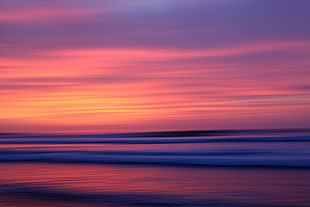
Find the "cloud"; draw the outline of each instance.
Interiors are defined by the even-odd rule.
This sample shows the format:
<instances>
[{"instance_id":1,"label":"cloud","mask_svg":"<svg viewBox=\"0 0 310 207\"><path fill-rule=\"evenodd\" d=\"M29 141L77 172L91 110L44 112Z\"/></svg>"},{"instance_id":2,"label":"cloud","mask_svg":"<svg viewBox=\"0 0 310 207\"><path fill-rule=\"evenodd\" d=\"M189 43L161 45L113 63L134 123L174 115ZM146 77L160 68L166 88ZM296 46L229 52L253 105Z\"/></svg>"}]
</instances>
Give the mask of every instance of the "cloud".
<instances>
[{"instance_id":1,"label":"cloud","mask_svg":"<svg viewBox=\"0 0 310 207\"><path fill-rule=\"evenodd\" d=\"M145 16L130 18L131 14L125 15L118 11L122 8L128 8L123 1L92 1L85 3L66 1L44 1L45 3L38 1L28 1L28 3L17 1L8 4L10 9L3 11L2 19L0 26L2 32L0 44L4 50L9 49L8 54L14 47L25 55L28 53L27 47L39 52L43 50L85 48L143 48L182 49L212 48L241 45L260 42L272 42L277 41L282 42L309 41L310 31L306 21L310 17L306 9L307 1L300 1L292 6L288 1L279 1L274 0L266 2L250 1L237 1L233 3L226 1L221 2L196 0L192 1L166 1L169 3L160 3L150 0L147 4L140 1L130 3L131 7L144 7L148 5L159 4L159 7L174 8L163 14L159 12Z\"/></svg>"},{"instance_id":2,"label":"cloud","mask_svg":"<svg viewBox=\"0 0 310 207\"><path fill-rule=\"evenodd\" d=\"M9 125L16 122L21 130L39 125L45 130L49 128L54 130L62 124L61 130L71 129L75 126L84 126L84 129L100 130L109 126L113 128L137 129L136 124L144 129L181 129L185 127L193 128L206 126L221 127L265 126L264 118L287 126L300 120L306 125L309 100L308 95L310 32L307 21L310 17L308 10L309 1L300 0L292 5L292 1L282 0L257 1L239 0L234 1L198 0L169 0L163 1L147 0L136 0L129 3L122 0L111 1L107 0L74 1L64 0L44 1L13 0L1 2L0 33L0 93L4 101L0 103L1 123L11 120Z\"/></svg>"}]
</instances>

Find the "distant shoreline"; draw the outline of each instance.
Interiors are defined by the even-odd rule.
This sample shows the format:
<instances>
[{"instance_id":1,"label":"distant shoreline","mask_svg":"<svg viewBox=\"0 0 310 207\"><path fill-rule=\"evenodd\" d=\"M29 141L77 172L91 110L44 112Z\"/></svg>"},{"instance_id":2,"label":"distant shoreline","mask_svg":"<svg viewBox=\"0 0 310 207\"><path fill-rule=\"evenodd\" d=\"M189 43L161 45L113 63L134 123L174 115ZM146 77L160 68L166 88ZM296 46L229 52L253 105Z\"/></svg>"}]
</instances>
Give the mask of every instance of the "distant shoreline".
<instances>
[{"instance_id":1,"label":"distant shoreline","mask_svg":"<svg viewBox=\"0 0 310 207\"><path fill-rule=\"evenodd\" d=\"M56 136L73 137L116 137L124 138L129 137L127 138L134 137L184 137L207 136L219 136L242 135L260 134L281 133L310 133L310 129L304 129L306 128L298 129L293 129L238 129L216 130L195 130L173 131L165 131L145 132L141 132L119 133L96 133L98 134L92 133L34 133L13 133L15 132L0 133L0 137L10 137L29 136L52 137Z\"/></svg>"}]
</instances>

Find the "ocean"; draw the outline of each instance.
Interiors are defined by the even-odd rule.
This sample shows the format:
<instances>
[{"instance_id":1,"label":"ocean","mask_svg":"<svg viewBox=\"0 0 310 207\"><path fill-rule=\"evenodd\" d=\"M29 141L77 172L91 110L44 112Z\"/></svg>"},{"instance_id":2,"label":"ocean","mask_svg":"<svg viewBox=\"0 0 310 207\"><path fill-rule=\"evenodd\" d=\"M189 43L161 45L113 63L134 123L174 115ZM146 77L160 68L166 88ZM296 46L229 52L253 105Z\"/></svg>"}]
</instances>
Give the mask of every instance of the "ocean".
<instances>
[{"instance_id":1,"label":"ocean","mask_svg":"<svg viewBox=\"0 0 310 207\"><path fill-rule=\"evenodd\" d=\"M102 135L98 134L86 135L0 135L0 207L67 206L79 206L95 207L99 206L138 207L172 206L249 207L310 207L310 136L309 132L297 133L243 133L222 136L210 134L206 136L200 134L193 136L187 133L162 134L154 133L111 135Z\"/></svg>"}]
</instances>

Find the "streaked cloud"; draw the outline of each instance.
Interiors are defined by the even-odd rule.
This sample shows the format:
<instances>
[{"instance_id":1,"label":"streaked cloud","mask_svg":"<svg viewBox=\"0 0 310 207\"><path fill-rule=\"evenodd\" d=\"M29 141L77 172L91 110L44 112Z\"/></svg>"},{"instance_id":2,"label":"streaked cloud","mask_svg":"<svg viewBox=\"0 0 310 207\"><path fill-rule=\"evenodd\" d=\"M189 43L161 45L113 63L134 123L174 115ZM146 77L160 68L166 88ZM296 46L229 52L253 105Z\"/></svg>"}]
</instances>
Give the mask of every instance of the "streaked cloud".
<instances>
[{"instance_id":1,"label":"streaked cloud","mask_svg":"<svg viewBox=\"0 0 310 207\"><path fill-rule=\"evenodd\" d=\"M223 128L308 127L309 119L307 115L310 100L308 87L309 79L310 31L306 20L310 18L308 9L310 2L301 0L292 4L293 0L244 1L186 0L146 1L138 0L127 2L118 0L112 1L83 0L71 1L43 1L14 0L1 2L0 33L0 94L3 100L0 104L0 130L14 129L15 124L17 131L73 131L77 125L81 131L131 131Z\"/></svg>"}]
</instances>

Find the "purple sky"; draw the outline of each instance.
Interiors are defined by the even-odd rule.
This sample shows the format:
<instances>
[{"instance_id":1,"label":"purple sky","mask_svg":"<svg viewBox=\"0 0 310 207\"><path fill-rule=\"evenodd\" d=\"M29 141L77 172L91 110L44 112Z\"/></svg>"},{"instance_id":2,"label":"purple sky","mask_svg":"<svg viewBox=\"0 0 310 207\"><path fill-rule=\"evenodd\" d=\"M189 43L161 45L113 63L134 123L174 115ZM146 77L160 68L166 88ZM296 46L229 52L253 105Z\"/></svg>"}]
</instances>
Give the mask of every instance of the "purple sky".
<instances>
[{"instance_id":1,"label":"purple sky","mask_svg":"<svg viewBox=\"0 0 310 207\"><path fill-rule=\"evenodd\" d=\"M51 131L55 132L70 131L94 131L112 132L127 131L201 129L228 128L266 128L309 127L310 83L310 1L305 0L109 0L11 0L0 2L0 94L3 100L0 104L0 131Z\"/></svg>"}]
</instances>

